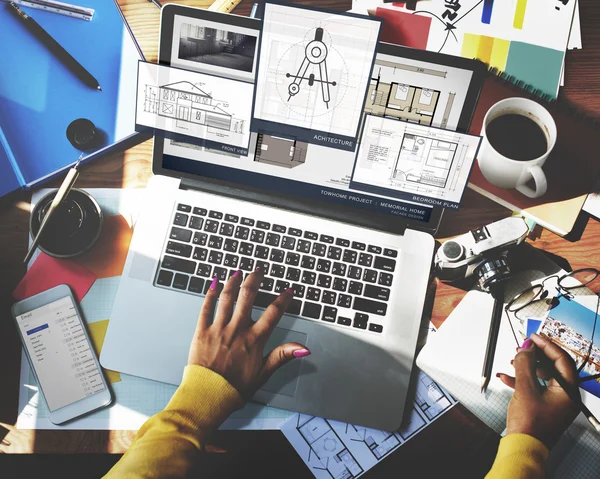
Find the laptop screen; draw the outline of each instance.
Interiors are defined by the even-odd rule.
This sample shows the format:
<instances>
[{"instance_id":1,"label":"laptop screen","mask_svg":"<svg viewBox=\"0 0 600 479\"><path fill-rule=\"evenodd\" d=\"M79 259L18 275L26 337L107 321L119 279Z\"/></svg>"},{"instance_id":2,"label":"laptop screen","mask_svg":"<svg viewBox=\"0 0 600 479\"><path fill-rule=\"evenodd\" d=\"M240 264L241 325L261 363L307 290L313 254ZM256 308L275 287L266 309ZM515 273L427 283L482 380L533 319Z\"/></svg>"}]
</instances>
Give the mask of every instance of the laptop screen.
<instances>
[{"instance_id":1,"label":"laptop screen","mask_svg":"<svg viewBox=\"0 0 600 479\"><path fill-rule=\"evenodd\" d=\"M348 151L308 143L292 137L279 136L276 132L251 131L247 157L222 149L218 150L170 138L160 139L162 150L162 169L194 177L216 180L294 198L298 203L311 202L340 206L364 214L402 218L425 223L435 215L434 207L418 202L352 189L351 182L357 151ZM364 116L373 115L451 130L467 131L481 83L481 66L478 62L379 43L365 101ZM256 77L261 20L198 10L164 8L162 17L160 56L161 63L210 75L252 83ZM251 128L244 124L240 128Z\"/></svg>"}]
</instances>

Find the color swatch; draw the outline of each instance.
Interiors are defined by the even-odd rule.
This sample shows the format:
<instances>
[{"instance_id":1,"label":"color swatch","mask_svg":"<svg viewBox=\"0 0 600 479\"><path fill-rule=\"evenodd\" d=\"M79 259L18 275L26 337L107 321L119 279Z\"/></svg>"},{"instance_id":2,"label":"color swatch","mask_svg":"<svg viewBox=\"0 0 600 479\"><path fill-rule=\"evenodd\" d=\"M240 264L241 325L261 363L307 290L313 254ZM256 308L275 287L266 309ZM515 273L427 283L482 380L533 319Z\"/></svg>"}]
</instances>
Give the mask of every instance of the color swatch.
<instances>
[{"instance_id":1,"label":"color swatch","mask_svg":"<svg viewBox=\"0 0 600 479\"><path fill-rule=\"evenodd\" d=\"M527 5L527 0L517 0L517 1L513 23L513 27L517 29L521 29L523 28L525 13Z\"/></svg>"},{"instance_id":2,"label":"color swatch","mask_svg":"<svg viewBox=\"0 0 600 479\"><path fill-rule=\"evenodd\" d=\"M481 19L481 22L485 24L490 24L491 22L491 18L494 1L495 0L484 0L483 3L483 7Z\"/></svg>"},{"instance_id":3,"label":"color swatch","mask_svg":"<svg viewBox=\"0 0 600 479\"><path fill-rule=\"evenodd\" d=\"M381 32L380 41L391 43L417 49L427 49L427 44L431 26L432 18L427 16L417 15L396 10L378 7L376 11L376 16L382 18L384 22Z\"/></svg>"},{"instance_id":4,"label":"color swatch","mask_svg":"<svg viewBox=\"0 0 600 479\"><path fill-rule=\"evenodd\" d=\"M511 42L507 40L480 35L464 33L461 55L466 58L476 58L501 71L505 70Z\"/></svg>"}]
</instances>

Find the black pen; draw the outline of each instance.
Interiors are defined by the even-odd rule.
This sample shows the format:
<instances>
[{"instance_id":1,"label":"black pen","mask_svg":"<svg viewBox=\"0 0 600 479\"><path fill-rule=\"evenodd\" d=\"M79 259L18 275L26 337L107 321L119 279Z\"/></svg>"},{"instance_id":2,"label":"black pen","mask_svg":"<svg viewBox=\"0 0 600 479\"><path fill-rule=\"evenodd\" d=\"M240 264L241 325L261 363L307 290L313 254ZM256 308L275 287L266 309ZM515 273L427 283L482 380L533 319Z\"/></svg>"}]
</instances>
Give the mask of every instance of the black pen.
<instances>
[{"instance_id":1,"label":"black pen","mask_svg":"<svg viewBox=\"0 0 600 479\"><path fill-rule=\"evenodd\" d=\"M488 337L488 341L486 349L484 363L482 373L481 392L484 393L487 389L491 376L496 349L502 315L504 294L504 289L501 282L490 287L490 291L494 299L494 303L492 317Z\"/></svg>"},{"instance_id":2,"label":"black pen","mask_svg":"<svg viewBox=\"0 0 600 479\"><path fill-rule=\"evenodd\" d=\"M18 7L14 2L10 2L11 9L23 23L26 28L39 40L73 73L86 85L93 89L102 90L97 80L74 58L46 31L31 17Z\"/></svg>"}]
</instances>

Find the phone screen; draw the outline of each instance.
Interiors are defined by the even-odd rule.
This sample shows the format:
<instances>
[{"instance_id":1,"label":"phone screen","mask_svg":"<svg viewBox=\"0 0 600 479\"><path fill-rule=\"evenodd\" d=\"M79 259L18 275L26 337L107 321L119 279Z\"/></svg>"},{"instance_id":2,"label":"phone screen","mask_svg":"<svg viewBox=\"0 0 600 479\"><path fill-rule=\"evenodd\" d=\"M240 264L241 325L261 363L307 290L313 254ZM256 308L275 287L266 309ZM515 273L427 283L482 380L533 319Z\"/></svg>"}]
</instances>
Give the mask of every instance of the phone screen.
<instances>
[{"instance_id":1,"label":"phone screen","mask_svg":"<svg viewBox=\"0 0 600 479\"><path fill-rule=\"evenodd\" d=\"M45 397L51 412L85 398L104 391L106 387L94 353L88 340L83 325L71 298L65 297L18 316L17 323Z\"/></svg>"}]
</instances>

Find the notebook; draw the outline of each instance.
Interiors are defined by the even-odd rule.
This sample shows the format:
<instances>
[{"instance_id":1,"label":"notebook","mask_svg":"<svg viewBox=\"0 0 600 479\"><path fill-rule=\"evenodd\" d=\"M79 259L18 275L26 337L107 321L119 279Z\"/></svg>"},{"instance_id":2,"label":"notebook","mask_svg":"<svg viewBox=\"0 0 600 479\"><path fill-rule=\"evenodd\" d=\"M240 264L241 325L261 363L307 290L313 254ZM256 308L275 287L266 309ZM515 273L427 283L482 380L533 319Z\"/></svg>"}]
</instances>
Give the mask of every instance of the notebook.
<instances>
[{"instance_id":1,"label":"notebook","mask_svg":"<svg viewBox=\"0 0 600 479\"><path fill-rule=\"evenodd\" d=\"M87 118L93 122L101 137L95 152L84 151L86 161L107 152L117 143L125 141L124 148L146 139L144 135L137 135L134 130L135 101L137 66L140 55L115 3L105 0L86 0L85 6L96 9L91 22L40 10L21 7L97 79L103 91L98 91L85 85L36 38L27 30L5 2L0 2L0 44L2 48L2 67L0 71L0 196L20 187L30 187L75 163L82 153L70 143L66 135L68 124L79 118Z\"/></svg>"},{"instance_id":2,"label":"notebook","mask_svg":"<svg viewBox=\"0 0 600 479\"><path fill-rule=\"evenodd\" d=\"M516 340L505 314L502 318L491 379L486 394L480 392L482 369L493 306L493 298L487 292L473 290L469 292L447 318L435 334L428 335L427 342L417 357L417 366L452 394L466 407L497 433L502 433L506 426L506 411L514 390L506 386L495 376L497 372L514 373L510 362L515 356L517 344L521 344L524 338L517 335ZM505 286L505 303L534 282L552 274L559 274L563 272L560 268L532 246L524 244L509 251L509 264L519 268Z\"/></svg>"},{"instance_id":3,"label":"notebook","mask_svg":"<svg viewBox=\"0 0 600 479\"><path fill-rule=\"evenodd\" d=\"M513 392L495 376L497 372L515 373L509 361L515 358L517 344L521 345L526 336L519 334L519 325L511 327L505 313L503 314L490 383L485 394L480 392L481 376L493 305L493 300L489 294L478 290L473 290L468 293L448 317L435 334L429 336L425 345L417 357L417 366L448 391L487 425L499 434L505 429L507 408ZM521 291L548 276L565 274L564 270L550 260L539 250L527 244L523 244L516 248L509 250L509 263L513 269L513 276L506 282L504 296L506 303ZM580 389L583 401L593 414L600 415L600 400L585 390ZM579 297L578 302L590 308L595 306L597 297L592 293Z\"/></svg>"},{"instance_id":4,"label":"notebook","mask_svg":"<svg viewBox=\"0 0 600 479\"><path fill-rule=\"evenodd\" d=\"M556 145L543 167L548 183L548 191L542 197L534 199L528 198L514 189L503 189L490 184L483 176L476 161L473 167L469 181L470 188L508 208L534 221L540 225L562 236L567 234L571 231L589 193L593 192L595 183L600 176L600 163L598 159L597 137L600 133L600 118L588 116L561 97L555 102L546 102L538 97L534 89L501 72L492 69L487 74L473 118L469 134L480 134L484 116L491 106L500 100L511 97L526 97L543 105L552 115L557 125L558 137Z\"/></svg>"}]
</instances>

